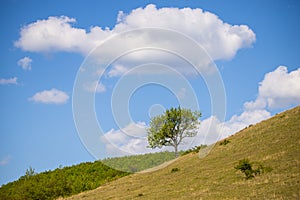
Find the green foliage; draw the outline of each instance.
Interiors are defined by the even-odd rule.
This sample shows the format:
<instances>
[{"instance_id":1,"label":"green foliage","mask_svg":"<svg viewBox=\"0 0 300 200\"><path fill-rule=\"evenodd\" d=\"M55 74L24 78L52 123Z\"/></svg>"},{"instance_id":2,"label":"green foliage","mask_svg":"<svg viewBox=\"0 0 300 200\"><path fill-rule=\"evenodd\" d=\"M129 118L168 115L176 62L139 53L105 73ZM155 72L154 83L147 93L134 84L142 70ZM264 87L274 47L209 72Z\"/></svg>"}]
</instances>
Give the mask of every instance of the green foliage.
<instances>
[{"instance_id":1,"label":"green foliage","mask_svg":"<svg viewBox=\"0 0 300 200\"><path fill-rule=\"evenodd\" d=\"M228 144L229 142L230 144L230 140L224 139L225 140L221 141L219 145L224 145L224 146Z\"/></svg>"},{"instance_id":2,"label":"green foliage","mask_svg":"<svg viewBox=\"0 0 300 200\"><path fill-rule=\"evenodd\" d=\"M236 168L235 169L239 170L243 173L245 174L246 178L246 179L250 179L254 177L254 170L252 169L252 165L249 161L248 159L242 159L244 160L240 160L238 165L234 167Z\"/></svg>"},{"instance_id":3,"label":"green foliage","mask_svg":"<svg viewBox=\"0 0 300 200\"><path fill-rule=\"evenodd\" d=\"M36 173L34 169L30 166L28 169L26 169L25 175L20 177L20 179L27 179L35 175L36 175Z\"/></svg>"},{"instance_id":4,"label":"green foliage","mask_svg":"<svg viewBox=\"0 0 300 200\"><path fill-rule=\"evenodd\" d=\"M33 199L55 199L59 197L64 197L79 193L88 190L94 189L107 182L126 175L129 173L122 172L108 167L99 161L97 161L93 163L83 163L75 166L62 168L63 169L57 169L53 171L48 171L38 174L35 173L33 168L27 169L25 175L18 180L4 185L0 188L0 199L11 200L11 199L15 200L24 199L28 200Z\"/></svg>"},{"instance_id":5,"label":"green foliage","mask_svg":"<svg viewBox=\"0 0 300 200\"><path fill-rule=\"evenodd\" d=\"M181 156L191 153L197 153L201 150L200 149L207 147L207 145L199 145L201 146L196 146L188 150L184 151L181 155Z\"/></svg>"},{"instance_id":6,"label":"green foliage","mask_svg":"<svg viewBox=\"0 0 300 200\"><path fill-rule=\"evenodd\" d=\"M255 169L253 169L253 163L249 163L251 162L247 159L244 159L240 160L238 165L234 167L236 168L235 169L239 170L243 173L245 174L247 180L253 178L258 175L262 174L263 173L272 171L272 168L270 167L265 167L261 164L260 163L256 164L259 166Z\"/></svg>"},{"instance_id":7,"label":"green foliage","mask_svg":"<svg viewBox=\"0 0 300 200\"><path fill-rule=\"evenodd\" d=\"M141 171L150 168L157 166L167 161L174 159L174 154L175 153L166 151L164 152L152 153L140 155L130 156L119 157L113 158L109 158L102 160L103 163L109 166L119 170L128 172L132 172L132 173Z\"/></svg>"},{"instance_id":8,"label":"green foliage","mask_svg":"<svg viewBox=\"0 0 300 200\"><path fill-rule=\"evenodd\" d=\"M179 107L177 108L173 108L166 110L164 114L153 117L150 122L150 126L148 130L147 129L148 135L148 142L150 148L160 148L164 146L173 146L175 151L175 156L178 157L178 146L185 137L194 137L197 133L195 129L199 123L198 119L201 115L201 113L197 111L193 112L189 109L182 109Z\"/></svg>"},{"instance_id":9,"label":"green foliage","mask_svg":"<svg viewBox=\"0 0 300 200\"><path fill-rule=\"evenodd\" d=\"M100 161L83 163L73 166L64 168L60 165L58 169L52 171L48 171L36 174L33 168L29 166L24 175L19 178L19 180L3 185L0 189L0 199L10 200L33 199L56 199L60 197L65 197L96 188L103 184L129 174L129 172L136 172L156 166L170 160L174 159L174 152L160 152L158 153L147 154L141 155L129 156L114 158L108 158Z\"/></svg>"}]
</instances>

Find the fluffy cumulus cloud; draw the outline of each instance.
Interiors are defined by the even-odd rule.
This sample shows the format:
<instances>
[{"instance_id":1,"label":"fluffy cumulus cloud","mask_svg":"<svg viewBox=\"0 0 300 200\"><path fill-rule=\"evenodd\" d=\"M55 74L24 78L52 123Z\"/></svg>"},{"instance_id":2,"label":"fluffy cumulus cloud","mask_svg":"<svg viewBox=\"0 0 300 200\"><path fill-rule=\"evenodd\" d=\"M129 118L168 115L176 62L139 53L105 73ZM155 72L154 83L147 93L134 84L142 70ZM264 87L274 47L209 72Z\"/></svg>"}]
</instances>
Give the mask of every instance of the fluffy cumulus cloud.
<instances>
[{"instance_id":1,"label":"fluffy cumulus cloud","mask_svg":"<svg viewBox=\"0 0 300 200\"><path fill-rule=\"evenodd\" d=\"M100 44L106 39L111 36L122 32L138 28L151 27L175 30L191 37L206 49L209 54L214 60L221 59L229 59L233 57L239 49L251 46L255 40L255 34L247 25L231 25L222 21L216 15L198 8L197 9L185 8L157 8L155 5L151 4L143 8L138 8L132 11L128 14L120 11L117 18L117 24L112 29L95 26L88 30L74 27L76 20L65 16L57 17L53 16L43 20L39 20L23 27L20 32L20 36L19 40L15 42L16 46L26 51L37 52L62 51L75 52L87 55L91 49ZM160 35L154 37L144 36L140 37L136 37L136 42L145 43L158 42ZM125 39L121 45L131 45Z\"/></svg>"},{"instance_id":2,"label":"fluffy cumulus cloud","mask_svg":"<svg viewBox=\"0 0 300 200\"><path fill-rule=\"evenodd\" d=\"M26 51L37 52L47 52L56 51L77 52L86 54L94 47L100 42L110 35L109 31L103 30L99 27L90 28L92 29L87 33L85 29L76 28L71 26L77 21L73 18L70 18L66 16L56 17L51 16L46 19L37 21L26 26L21 29L20 36L19 40L15 42L15 46L19 47Z\"/></svg>"},{"instance_id":3,"label":"fluffy cumulus cloud","mask_svg":"<svg viewBox=\"0 0 300 200\"><path fill-rule=\"evenodd\" d=\"M245 102L243 111L240 115L236 115L232 116L230 120L224 122L220 122L217 118L213 117L207 119L203 121L200 127L199 136L201 139L205 138L208 142L209 143L217 141L216 138L224 138L229 136L252 124L255 124L263 120L270 118L271 114L269 110L278 109L283 109L300 104L300 67L296 70L289 72L286 66L280 66L272 72L265 74L264 79L259 84L258 90L258 94L257 98L253 101ZM207 133L206 139L203 135L203 133Z\"/></svg>"},{"instance_id":4,"label":"fluffy cumulus cloud","mask_svg":"<svg viewBox=\"0 0 300 200\"><path fill-rule=\"evenodd\" d=\"M19 78L16 77L12 77L14 78L4 79L5 78L0 79L0 85L11 85L9 84L17 85L18 84L17 79Z\"/></svg>"},{"instance_id":5,"label":"fluffy cumulus cloud","mask_svg":"<svg viewBox=\"0 0 300 200\"><path fill-rule=\"evenodd\" d=\"M25 57L21 59L17 62L18 65L22 67L22 69L26 70L30 70L32 69L31 62L32 64L32 59L28 57Z\"/></svg>"},{"instance_id":6,"label":"fluffy cumulus cloud","mask_svg":"<svg viewBox=\"0 0 300 200\"><path fill-rule=\"evenodd\" d=\"M278 109L283 109L300 104L300 67L296 70L289 72L286 66L280 66L272 72L265 74L264 78L260 84L259 82L258 94L257 99L253 101L245 102L243 111L240 115L236 115L232 116L230 120L224 122L220 122L217 118L211 117L203 121L199 128L198 142L204 140L208 143L212 143L217 141L217 139L225 138L252 124L255 124L263 120L270 118L271 114L269 110Z\"/></svg>"},{"instance_id":7,"label":"fluffy cumulus cloud","mask_svg":"<svg viewBox=\"0 0 300 200\"><path fill-rule=\"evenodd\" d=\"M154 151L148 148L147 137L146 124L143 122L139 122L135 123L131 123L122 129L116 130L113 129L109 131L102 136L102 141L104 141L106 145L106 149L107 153L111 156L118 156L125 155L140 154L154 152Z\"/></svg>"},{"instance_id":8,"label":"fluffy cumulus cloud","mask_svg":"<svg viewBox=\"0 0 300 200\"><path fill-rule=\"evenodd\" d=\"M251 111L244 111L239 115L235 115L231 117L228 121L222 122L216 117L212 116L206 119L202 120L198 128L197 135L193 138L188 138L185 143L181 148L185 149L202 144L212 144L237 132L250 125L253 125L263 120L268 119L271 115L269 111L263 110L255 110Z\"/></svg>"},{"instance_id":9,"label":"fluffy cumulus cloud","mask_svg":"<svg viewBox=\"0 0 300 200\"><path fill-rule=\"evenodd\" d=\"M143 8L134 9L129 15L119 11L118 19L118 23L115 28L117 30L125 30L143 27L153 27L164 28L178 31L190 36L205 48L213 59L228 59L233 57L240 48L249 47L255 40L255 33L245 25L231 25L224 22L215 15L209 12L206 12L199 8L196 9L186 8L181 9L177 8L163 8L157 9L156 6L151 4Z\"/></svg>"},{"instance_id":10,"label":"fluffy cumulus cloud","mask_svg":"<svg viewBox=\"0 0 300 200\"><path fill-rule=\"evenodd\" d=\"M245 111L240 114L241 115L236 115L232 116L230 120L225 122L220 125L221 127L221 138L224 138L229 136L233 134L250 125L253 125L271 117L271 113L266 110L253 110L251 111Z\"/></svg>"},{"instance_id":11,"label":"fluffy cumulus cloud","mask_svg":"<svg viewBox=\"0 0 300 200\"><path fill-rule=\"evenodd\" d=\"M54 88L50 90L45 90L41 92L36 93L36 94L28 100L39 103L52 104L63 104L67 102L69 98L69 97L65 92L58 90Z\"/></svg>"},{"instance_id":12,"label":"fluffy cumulus cloud","mask_svg":"<svg viewBox=\"0 0 300 200\"><path fill-rule=\"evenodd\" d=\"M286 66L280 66L272 72L267 73L262 81L259 86L259 91L257 99L254 101L246 102L244 107L248 110L252 110L265 108L274 109L279 109L291 106L300 104L300 67L296 70L289 72Z\"/></svg>"}]
</instances>

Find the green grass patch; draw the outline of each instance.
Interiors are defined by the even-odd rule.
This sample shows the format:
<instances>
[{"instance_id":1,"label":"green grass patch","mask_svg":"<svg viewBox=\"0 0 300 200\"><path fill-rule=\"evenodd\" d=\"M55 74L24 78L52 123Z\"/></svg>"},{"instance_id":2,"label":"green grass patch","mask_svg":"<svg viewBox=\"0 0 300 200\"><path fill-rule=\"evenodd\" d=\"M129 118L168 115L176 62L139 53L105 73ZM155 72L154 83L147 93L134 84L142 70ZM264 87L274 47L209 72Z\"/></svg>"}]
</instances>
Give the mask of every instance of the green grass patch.
<instances>
[{"instance_id":1,"label":"green grass patch","mask_svg":"<svg viewBox=\"0 0 300 200\"><path fill-rule=\"evenodd\" d=\"M171 160L175 158L175 156L174 152L170 152L167 151L163 152L144 154L131 156L117 157L113 158L109 158L102 160L103 163L115 169L122 171L129 172L133 173L142 171L159 165L163 163Z\"/></svg>"}]
</instances>

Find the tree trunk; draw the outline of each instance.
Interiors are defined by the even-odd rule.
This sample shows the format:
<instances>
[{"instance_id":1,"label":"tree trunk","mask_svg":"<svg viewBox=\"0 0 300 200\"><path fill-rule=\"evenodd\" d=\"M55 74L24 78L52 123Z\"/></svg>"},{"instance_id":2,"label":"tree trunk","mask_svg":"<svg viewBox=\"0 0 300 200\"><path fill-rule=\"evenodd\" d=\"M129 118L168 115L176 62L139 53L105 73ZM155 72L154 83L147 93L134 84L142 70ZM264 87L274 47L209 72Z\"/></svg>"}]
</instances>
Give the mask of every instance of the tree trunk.
<instances>
[{"instance_id":1,"label":"tree trunk","mask_svg":"<svg viewBox=\"0 0 300 200\"><path fill-rule=\"evenodd\" d=\"M174 145L175 153L175 157L176 159L179 155L178 154L178 145L176 144Z\"/></svg>"}]
</instances>

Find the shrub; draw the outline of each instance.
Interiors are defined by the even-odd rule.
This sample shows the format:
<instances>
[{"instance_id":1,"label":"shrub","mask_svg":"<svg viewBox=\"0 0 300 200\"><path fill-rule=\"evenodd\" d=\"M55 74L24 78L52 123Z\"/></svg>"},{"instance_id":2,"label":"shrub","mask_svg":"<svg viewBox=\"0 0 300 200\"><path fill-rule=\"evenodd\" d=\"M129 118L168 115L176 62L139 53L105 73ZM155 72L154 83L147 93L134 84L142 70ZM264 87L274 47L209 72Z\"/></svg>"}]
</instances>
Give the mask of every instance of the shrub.
<instances>
[{"instance_id":1,"label":"shrub","mask_svg":"<svg viewBox=\"0 0 300 200\"><path fill-rule=\"evenodd\" d=\"M239 170L243 173L245 174L246 178L246 179L250 179L254 177L254 172L252 168L252 164L250 163L248 159L242 159L244 160L240 160L238 165L234 167L236 168L235 169Z\"/></svg>"},{"instance_id":2,"label":"shrub","mask_svg":"<svg viewBox=\"0 0 300 200\"><path fill-rule=\"evenodd\" d=\"M245 174L247 180L253 178L258 175L262 174L263 173L272 171L272 168L270 167L265 167L261 164L258 164L258 167L255 169L253 169L253 164L247 159L243 159L241 160L240 160L238 165L234 167L236 168L235 169L239 170L243 173Z\"/></svg>"},{"instance_id":3,"label":"shrub","mask_svg":"<svg viewBox=\"0 0 300 200\"><path fill-rule=\"evenodd\" d=\"M230 140L224 139L226 140L221 141L219 145L224 145L224 146L228 144L229 142L230 144Z\"/></svg>"},{"instance_id":4,"label":"shrub","mask_svg":"<svg viewBox=\"0 0 300 200\"><path fill-rule=\"evenodd\" d=\"M171 172L173 172L171 173L175 172L179 171L179 168L172 168Z\"/></svg>"}]
</instances>

